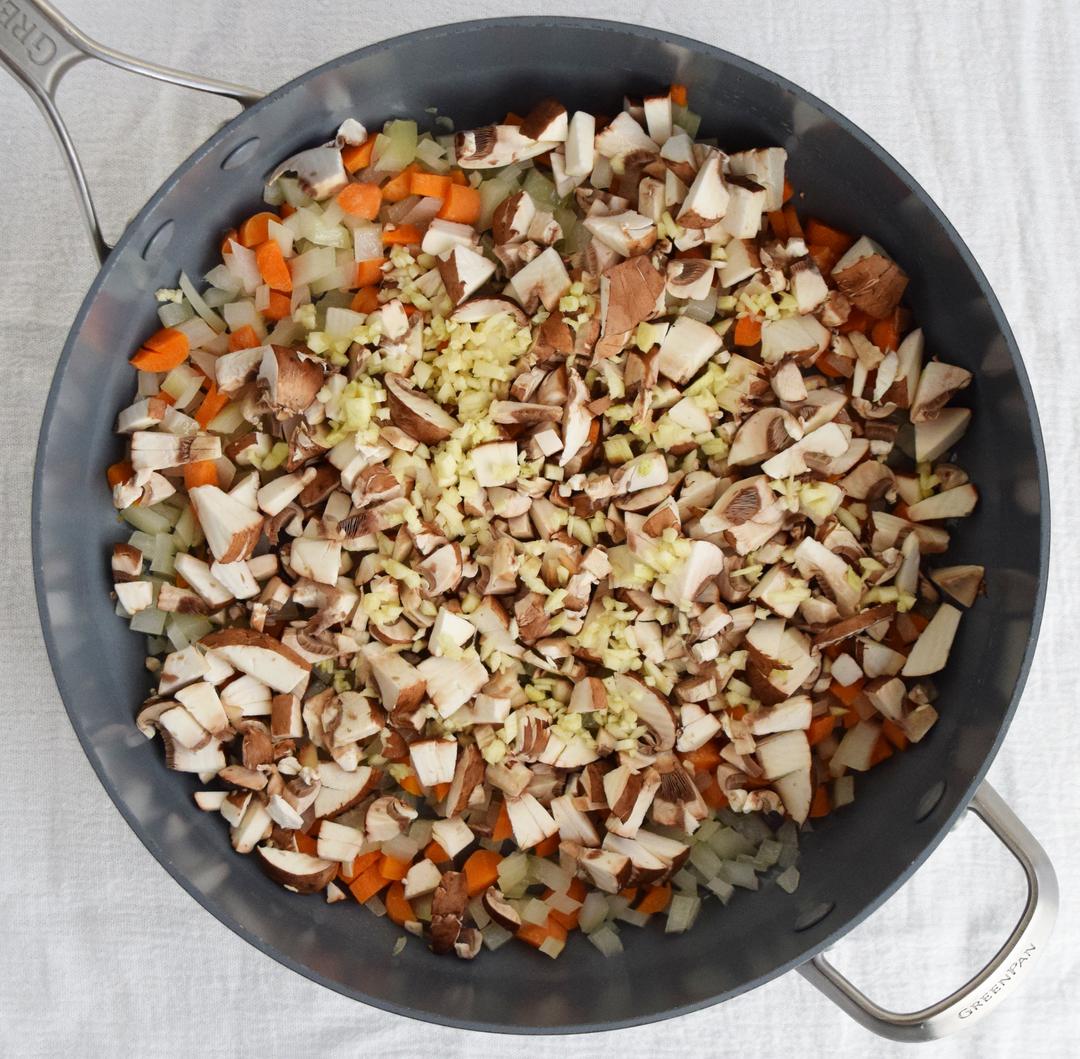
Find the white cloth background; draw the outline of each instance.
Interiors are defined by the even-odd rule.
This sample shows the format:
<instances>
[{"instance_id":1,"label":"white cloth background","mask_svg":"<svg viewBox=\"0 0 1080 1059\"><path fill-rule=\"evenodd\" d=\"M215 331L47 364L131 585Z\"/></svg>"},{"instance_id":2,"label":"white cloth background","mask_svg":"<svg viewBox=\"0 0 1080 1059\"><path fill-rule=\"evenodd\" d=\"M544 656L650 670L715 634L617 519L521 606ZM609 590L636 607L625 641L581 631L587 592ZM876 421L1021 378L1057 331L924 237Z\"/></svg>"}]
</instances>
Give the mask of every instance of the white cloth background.
<instances>
[{"instance_id":1,"label":"white cloth background","mask_svg":"<svg viewBox=\"0 0 1080 1059\"><path fill-rule=\"evenodd\" d=\"M728 1054L895 1055L903 1049L873 1039L792 974L723 1006L653 1027L597 1036L509 1040L422 1025L347 1001L274 964L218 924L175 885L126 827L92 774L64 717L39 634L32 592L28 525L34 441L54 363L94 270L59 154L28 97L0 74L0 367L1 597L0 768L5 799L0 816L0 1054L26 1056L366 1055L371 1056L621 1055L640 1057ZM1077 687L1080 682L1080 535L1077 335L1080 331L1075 259L1080 161L1080 7L1069 0L942 0L653 2L545 0L530 10L592 15L653 25L712 42L778 70L843 111L903 162L949 215L985 269L1014 328L1033 380L1049 451L1054 512L1054 555L1042 638L1024 702L989 777L1045 844L1061 876L1064 903L1052 949L1029 984L972 1034L925 1047L934 1056L1076 1055L1080 1019L1074 993L1080 969L1080 925L1075 904L1080 862L1076 831ZM230 4L201 0L149 3L60 0L67 14L91 36L140 56L268 89L335 55L397 33L471 17L530 11L505 0L433 0L421 5L335 0ZM991 952L1019 907L1018 871L975 824L943 845L913 883L837 950L836 961L885 1002L916 1003L943 995ZM224 103L87 64L73 71L59 94L111 236L185 155L232 112Z\"/></svg>"}]
</instances>

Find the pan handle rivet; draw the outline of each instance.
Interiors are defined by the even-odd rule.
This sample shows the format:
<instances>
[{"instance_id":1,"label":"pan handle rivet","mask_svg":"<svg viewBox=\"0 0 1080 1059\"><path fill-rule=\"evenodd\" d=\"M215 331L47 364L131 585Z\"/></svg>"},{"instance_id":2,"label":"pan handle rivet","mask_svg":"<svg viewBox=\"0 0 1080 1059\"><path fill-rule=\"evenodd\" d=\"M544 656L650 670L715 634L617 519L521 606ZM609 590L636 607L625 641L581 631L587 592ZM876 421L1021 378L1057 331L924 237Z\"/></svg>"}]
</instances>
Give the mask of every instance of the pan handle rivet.
<instances>
[{"instance_id":1,"label":"pan handle rivet","mask_svg":"<svg viewBox=\"0 0 1080 1059\"><path fill-rule=\"evenodd\" d=\"M795 932L801 932L809 929L819 923L835 909L835 902L822 902L805 909L797 915L793 928Z\"/></svg>"},{"instance_id":2,"label":"pan handle rivet","mask_svg":"<svg viewBox=\"0 0 1080 1059\"><path fill-rule=\"evenodd\" d=\"M220 163L220 169L228 170L240 167L250 161L258 149L260 142L260 137L254 136L240 143L229 152Z\"/></svg>"},{"instance_id":3,"label":"pan handle rivet","mask_svg":"<svg viewBox=\"0 0 1080 1059\"><path fill-rule=\"evenodd\" d=\"M914 818L917 823L926 819L939 804L946 790L946 781L938 780L923 794L917 803Z\"/></svg>"},{"instance_id":4,"label":"pan handle rivet","mask_svg":"<svg viewBox=\"0 0 1080 1059\"><path fill-rule=\"evenodd\" d=\"M171 241L175 231L175 222L170 219L161 223L149 237L143 249L141 257L147 261L157 257L162 253Z\"/></svg>"}]
</instances>

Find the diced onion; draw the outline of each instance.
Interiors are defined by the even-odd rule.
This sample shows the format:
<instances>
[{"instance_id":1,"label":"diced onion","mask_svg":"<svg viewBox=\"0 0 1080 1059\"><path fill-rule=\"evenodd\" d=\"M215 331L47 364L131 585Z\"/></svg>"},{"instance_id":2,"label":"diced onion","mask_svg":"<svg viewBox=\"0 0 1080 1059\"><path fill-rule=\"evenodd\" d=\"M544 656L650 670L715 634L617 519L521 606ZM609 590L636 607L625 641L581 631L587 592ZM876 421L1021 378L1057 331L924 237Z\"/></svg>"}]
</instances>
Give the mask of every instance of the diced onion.
<instances>
[{"instance_id":1,"label":"diced onion","mask_svg":"<svg viewBox=\"0 0 1080 1059\"><path fill-rule=\"evenodd\" d=\"M202 319L194 316L176 326L176 330L185 334L191 347L196 349L204 346L213 340L218 333Z\"/></svg>"},{"instance_id":2,"label":"diced onion","mask_svg":"<svg viewBox=\"0 0 1080 1059\"><path fill-rule=\"evenodd\" d=\"M359 261L378 259L384 256L381 239L382 231L382 225L369 222L364 222L352 228L354 260Z\"/></svg>"},{"instance_id":3,"label":"diced onion","mask_svg":"<svg viewBox=\"0 0 1080 1059\"><path fill-rule=\"evenodd\" d=\"M788 893L793 893L798 886L800 873L795 866L790 866L778 876L775 881L780 888Z\"/></svg>"},{"instance_id":4,"label":"diced onion","mask_svg":"<svg viewBox=\"0 0 1080 1059\"><path fill-rule=\"evenodd\" d=\"M621 940L616 932L609 925L588 934L589 941L606 957L617 955L624 951Z\"/></svg>"},{"instance_id":5,"label":"diced onion","mask_svg":"<svg viewBox=\"0 0 1080 1059\"><path fill-rule=\"evenodd\" d=\"M665 927L665 932L672 933L684 932L692 926L700 910L701 900L696 896L685 894L677 894L672 897L669 907Z\"/></svg>"},{"instance_id":6,"label":"diced onion","mask_svg":"<svg viewBox=\"0 0 1080 1059\"><path fill-rule=\"evenodd\" d=\"M290 269L294 286L301 284L309 284L335 270L337 266L336 258L333 248L326 246L318 246L301 254L292 260Z\"/></svg>"},{"instance_id":7,"label":"diced onion","mask_svg":"<svg viewBox=\"0 0 1080 1059\"><path fill-rule=\"evenodd\" d=\"M223 332L226 328L225 323L220 316L210 308L191 282L186 273L181 272L179 278L179 286L195 311L215 333Z\"/></svg>"},{"instance_id":8,"label":"diced onion","mask_svg":"<svg viewBox=\"0 0 1080 1059\"><path fill-rule=\"evenodd\" d=\"M482 929L483 942L486 948L492 951L496 950L507 942L512 939L513 934L495 922L491 922Z\"/></svg>"},{"instance_id":9,"label":"diced onion","mask_svg":"<svg viewBox=\"0 0 1080 1059\"><path fill-rule=\"evenodd\" d=\"M161 323L164 327L174 327L193 317L195 312L185 303L165 303L158 307L158 316Z\"/></svg>"},{"instance_id":10,"label":"diced onion","mask_svg":"<svg viewBox=\"0 0 1080 1059\"><path fill-rule=\"evenodd\" d=\"M230 239L228 252L224 256L224 261L227 268L236 278L243 290L251 295L263 281L256 260L255 253L251 250Z\"/></svg>"}]
</instances>

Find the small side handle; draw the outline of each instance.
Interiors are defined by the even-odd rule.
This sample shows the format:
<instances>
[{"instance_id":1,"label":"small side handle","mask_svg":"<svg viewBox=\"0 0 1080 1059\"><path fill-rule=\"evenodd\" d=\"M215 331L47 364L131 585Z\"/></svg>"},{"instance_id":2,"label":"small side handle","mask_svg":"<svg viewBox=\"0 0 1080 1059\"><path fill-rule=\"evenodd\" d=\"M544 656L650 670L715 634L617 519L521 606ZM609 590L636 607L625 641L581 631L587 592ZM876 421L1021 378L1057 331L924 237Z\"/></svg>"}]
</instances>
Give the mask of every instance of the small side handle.
<instances>
[{"instance_id":1,"label":"small side handle","mask_svg":"<svg viewBox=\"0 0 1080 1059\"><path fill-rule=\"evenodd\" d=\"M100 44L85 35L45 0L0 0L0 61L31 95L54 133L66 161L96 256L103 263L110 249L103 237L85 173L73 142L56 105L55 92L65 73L80 61L92 58L135 74L232 99L246 107L262 98L263 93L243 86L194 75L143 61Z\"/></svg>"},{"instance_id":2,"label":"small side handle","mask_svg":"<svg viewBox=\"0 0 1080 1059\"><path fill-rule=\"evenodd\" d=\"M920 1042L938 1039L971 1026L997 1008L1001 1001L1015 990L1045 951L1058 912L1058 882L1053 868L1043 848L991 786L984 781L968 807L1018 860L1026 875L1028 890L1024 911L1007 939L991 960L963 986L944 999L913 1013L899 1013L887 1010L870 999L833 966L822 953L797 969L807 980L863 1026L886 1038L903 1042Z\"/></svg>"}]
</instances>

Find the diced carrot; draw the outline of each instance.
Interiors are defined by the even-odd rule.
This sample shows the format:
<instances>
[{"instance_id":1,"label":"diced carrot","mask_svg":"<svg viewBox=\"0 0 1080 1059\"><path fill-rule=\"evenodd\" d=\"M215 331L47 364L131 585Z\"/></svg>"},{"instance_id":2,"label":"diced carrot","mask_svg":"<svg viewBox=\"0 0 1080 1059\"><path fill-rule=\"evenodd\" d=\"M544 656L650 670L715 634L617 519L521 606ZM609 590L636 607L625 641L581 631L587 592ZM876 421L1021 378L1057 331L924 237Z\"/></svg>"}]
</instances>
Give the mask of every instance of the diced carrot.
<instances>
[{"instance_id":1,"label":"diced carrot","mask_svg":"<svg viewBox=\"0 0 1080 1059\"><path fill-rule=\"evenodd\" d=\"M803 238L803 230L794 207L789 205L783 208L786 230L787 238Z\"/></svg>"},{"instance_id":2,"label":"diced carrot","mask_svg":"<svg viewBox=\"0 0 1080 1059\"><path fill-rule=\"evenodd\" d=\"M844 378L844 373L834 366L828 359L828 351L814 362L815 369L830 378Z\"/></svg>"},{"instance_id":3,"label":"diced carrot","mask_svg":"<svg viewBox=\"0 0 1080 1059\"><path fill-rule=\"evenodd\" d=\"M295 831L294 838L298 851L313 856L317 854L317 840L312 836L300 831Z\"/></svg>"},{"instance_id":4,"label":"diced carrot","mask_svg":"<svg viewBox=\"0 0 1080 1059\"><path fill-rule=\"evenodd\" d=\"M140 370L151 372L167 372L178 366L188 357L190 348L188 339L185 333L174 328L162 328L147 339L138 353L130 359L130 363Z\"/></svg>"},{"instance_id":5,"label":"diced carrot","mask_svg":"<svg viewBox=\"0 0 1080 1059\"><path fill-rule=\"evenodd\" d=\"M134 475L134 469L131 463L126 460L122 460L115 463L108 467L107 472L107 479L110 487L114 487L127 481Z\"/></svg>"},{"instance_id":6,"label":"diced carrot","mask_svg":"<svg viewBox=\"0 0 1080 1059\"><path fill-rule=\"evenodd\" d=\"M822 276L828 276L840 256L834 250L826 245L812 244L808 246L808 252Z\"/></svg>"},{"instance_id":7,"label":"diced carrot","mask_svg":"<svg viewBox=\"0 0 1080 1059\"><path fill-rule=\"evenodd\" d=\"M367 286L359 289L354 296L350 304L350 309L355 312L370 313L378 309L378 292L375 286ZM420 790L412 793L421 794Z\"/></svg>"},{"instance_id":8,"label":"diced carrot","mask_svg":"<svg viewBox=\"0 0 1080 1059\"><path fill-rule=\"evenodd\" d=\"M809 814L810 818L819 818L828 815L830 808L830 803L827 788L823 785L819 785L815 791L811 804Z\"/></svg>"},{"instance_id":9,"label":"diced carrot","mask_svg":"<svg viewBox=\"0 0 1080 1059\"><path fill-rule=\"evenodd\" d=\"M654 914L662 912L667 908L670 902L672 890L670 885L664 884L650 887L636 907L636 911L646 914Z\"/></svg>"},{"instance_id":10,"label":"diced carrot","mask_svg":"<svg viewBox=\"0 0 1080 1059\"><path fill-rule=\"evenodd\" d=\"M450 175L452 183L456 186L470 186L468 178L463 170L456 168L451 171Z\"/></svg>"},{"instance_id":11,"label":"diced carrot","mask_svg":"<svg viewBox=\"0 0 1080 1059\"><path fill-rule=\"evenodd\" d=\"M497 852L481 848L474 851L466 860L463 867L469 896L477 896L498 881L498 865L504 858Z\"/></svg>"},{"instance_id":12,"label":"diced carrot","mask_svg":"<svg viewBox=\"0 0 1080 1059\"><path fill-rule=\"evenodd\" d=\"M718 782L712 779L708 786L700 791L702 798L710 808L719 809L726 807L729 803L725 792Z\"/></svg>"},{"instance_id":13,"label":"diced carrot","mask_svg":"<svg viewBox=\"0 0 1080 1059\"><path fill-rule=\"evenodd\" d=\"M364 903L390 884L391 880L386 879L380 871L378 866L371 866L357 876L348 887L358 902Z\"/></svg>"},{"instance_id":14,"label":"diced carrot","mask_svg":"<svg viewBox=\"0 0 1080 1059\"><path fill-rule=\"evenodd\" d=\"M382 854L378 849L355 857L351 864L343 865L339 868L339 875L346 883L350 883L367 870L380 862ZM313 845L310 853L315 854L317 846Z\"/></svg>"},{"instance_id":15,"label":"diced carrot","mask_svg":"<svg viewBox=\"0 0 1080 1059\"><path fill-rule=\"evenodd\" d=\"M451 859L443 847L437 841L433 840L425 847L424 855L427 859L437 864L444 863Z\"/></svg>"},{"instance_id":16,"label":"diced carrot","mask_svg":"<svg viewBox=\"0 0 1080 1059\"><path fill-rule=\"evenodd\" d=\"M741 720L746 714L748 712L746 706L742 705L737 705L729 710L734 720Z\"/></svg>"},{"instance_id":17,"label":"diced carrot","mask_svg":"<svg viewBox=\"0 0 1080 1059\"><path fill-rule=\"evenodd\" d=\"M782 210L767 213L771 230L776 238L780 240L786 240L787 236L787 228L786 217Z\"/></svg>"},{"instance_id":18,"label":"diced carrot","mask_svg":"<svg viewBox=\"0 0 1080 1059\"><path fill-rule=\"evenodd\" d=\"M409 189L411 194L426 197L432 197L446 200L451 183L449 175L444 175L415 171L410 176Z\"/></svg>"},{"instance_id":19,"label":"diced carrot","mask_svg":"<svg viewBox=\"0 0 1080 1059\"><path fill-rule=\"evenodd\" d=\"M233 352L248 348L252 348L257 347L260 343L259 338L253 328L249 325L244 325L228 336L228 341L229 351Z\"/></svg>"},{"instance_id":20,"label":"diced carrot","mask_svg":"<svg viewBox=\"0 0 1080 1059\"><path fill-rule=\"evenodd\" d=\"M505 115L503 124L508 125L519 126L523 124L524 118L511 110Z\"/></svg>"},{"instance_id":21,"label":"diced carrot","mask_svg":"<svg viewBox=\"0 0 1080 1059\"><path fill-rule=\"evenodd\" d=\"M569 931L577 928L579 922L580 910L576 909L572 912L563 912L553 908L549 914L549 918L557 923ZM541 899L546 900L554 891L548 890L543 894Z\"/></svg>"},{"instance_id":22,"label":"diced carrot","mask_svg":"<svg viewBox=\"0 0 1080 1059\"><path fill-rule=\"evenodd\" d=\"M847 320L836 329L841 333L845 334L857 331L864 333L872 326L873 320L868 314L857 308L853 308Z\"/></svg>"},{"instance_id":23,"label":"diced carrot","mask_svg":"<svg viewBox=\"0 0 1080 1059\"><path fill-rule=\"evenodd\" d=\"M909 612L908 616L911 623L921 632L924 630L929 623L929 619L921 614L913 612Z\"/></svg>"},{"instance_id":24,"label":"diced carrot","mask_svg":"<svg viewBox=\"0 0 1080 1059\"><path fill-rule=\"evenodd\" d=\"M443 800L449 792L451 785L449 782L436 784L434 788L434 793L437 800Z\"/></svg>"},{"instance_id":25,"label":"diced carrot","mask_svg":"<svg viewBox=\"0 0 1080 1059\"><path fill-rule=\"evenodd\" d=\"M263 280L274 290L288 293L292 291L292 281L288 266L278 243L273 240L267 240L259 245L256 249L256 263Z\"/></svg>"},{"instance_id":26,"label":"diced carrot","mask_svg":"<svg viewBox=\"0 0 1080 1059\"><path fill-rule=\"evenodd\" d=\"M908 739L901 729L891 719L885 719L882 730L885 738L898 750L905 750L909 743Z\"/></svg>"},{"instance_id":27,"label":"diced carrot","mask_svg":"<svg viewBox=\"0 0 1080 1059\"><path fill-rule=\"evenodd\" d=\"M356 287L362 287L378 285L383 277L381 267L386 261L385 257L367 259L357 262L355 282Z\"/></svg>"},{"instance_id":28,"label":"diced carrot","mask_svg":"<svg viewBox=\"0 0 1080 1059\"><path fill-rule=\"evenodd\" d=\"M205 430L209 424L225 407L229 402L229 398L226 394L219 392L215 384L211 383L207 392L194 417L201 427Z\"/></svg>"},{"instance_id":29,"label":"diced carrot","mask_svg":"<svg viewBox=\"0 0 1080 1059\"><path fill-rule=\"evenodd\" d=\"M900 340L898 313L895 312L888 317L874 323L871 332L871 340L881 351L897 350Z\"/></svg>"},{"instance_id":30,"label":"diced carrot","mask_svg":"<svg viewBox=\"0 0 1080 1059\"><path fill-rule=\"evenodd\" d=\"M753 346L760 342L762 329L761 322L751 316L738 317L734 331L734 341L735 345L743 347Z\"/></svg>"},{"instance_id":31,"label":"diced carrot","mask_svg":"<svg viewBox=\"0 0 1080 1059\"><path fill-rule=\"evenodd\" d=\"M222 256L229 252L229 245L230 241L238 241L238 234L236 229L229 229L222 238L220 245Z\"/></svg>"},{"instance_id":32,"label":"diced carrot","mask_svg":"<svg viewBox=\"0 0 1080 1059\"><path fill-rule=\"evenodd\" d=\"M277 321L291 315L291 300L288 294L278 291L271 290L269 304L267 308L263 310L263 314L269 321Z\"/></svg>"},{"instance_id":33,"label":"diced carrot","mask_svg":"<svg viewBox=\"0 0 1080 1059\"><path fill-rule=\"evenodd\" d=\"M398 782L400 787L409 793L418 796L423 795L423 789L418 778L415 773L410 773L402 777Z\"/></svg>"},{"instance_id":34,"label":"diced carrot","mask_svg":"<svg viewBox=\"0 0 1080 1059\"><path fill-rule=\"evenodd\" d=\"M815 218L809 218L804 229L807 241L813 244L827 247L835 252L838 257L847 251L855 241L853 237Z\"/></svg>"},{"instance_id":35,"label":"diced carrot","mask_svg":"<svg viewBox=\"0 0 1080 1059\"><path fill-rule=\"evenodd\" d=\"M865 682L865 678L860 678L853 683L845 686L834 680L830 683L829 691L844 705L850 708L858 696Z\"/></svg>"},{"instance_id":36,"label":"diced carrot","mask_svg":"<svg viewBox=\"0 0 1080 1059\"><path fill-rule=\"evenodd\" d=\"M371 137L362 144L356 146L350 145L345 146L341 151L342 161L347 171L352 174L370 164L374 146L375 138Z\"/></svg>"},{"instance_id":37,"label":"diced carrot","mask_svg":"<svg viewBox=\"0 0 1080 1059\"><path fill-rule=\"evenodd\" d=\"M617 893L619 896L631 902L631 904L636 900L638 893L638 888L634 887L627 887Z\"/></svg>"},{"instance_id":38,"label":"diced carrot","mask_svg":"<svg viewBox=\"0 0 1080 1059\"><path fill-rule=\"evenodd\" d=\"M549 916L569 931L578 928L580 912L580 907L570 912L563 912L553 909ZM588 892L583 882L575 877L571 882L566 892L569 897L579 902L583 902ZM543 893L541 899L546 901L555 892L547 888Z\"/></svg>"},{"instance_id":39,"label":"diced carrot","mask_svg":"<svg viewBox=\"0 0 1080 1059\"><path fill-rule=\"evenodd\" d=\"M337 196L337 203L345 213L368 220L373 220L377 217L382 201L382 192L377 185L370 183L349 183Z\"/></svg>"},{"instance_id":40,"label":"diced carrot","mask_svg":"<svg viewBox=\"0 0 1080 1059\"><path fill-rule=\"evenodd\" d=\"M673 103L680 106L686 107L688 104L688 91L686 85L679 83L672 83L669 89L669 94Z\"/></svg>"},{"instance_id":41,"label":"diced carrot","mask_svg":"<svg viewBox=\"0 0 1080 1059\"><path fill-rule=\"evenodd\" d=\"M442 846L433 839L423 848L423 855L425 856L435 864L446 864L446 861L450 859L450 855L446 852Z\"/></svg>"},{"instance_id":42,"label":"diced carrot","mask_svg":"<svg viewBox=\"0 0 1080 1059\"><path fill-rule=\"evenodd\" d=\"M287 218L296 212L296 207L288 203L283 203L279 208L280 215L283 220Z\"/></svg>"},{"instance_id":43,"label":"diced carrot","mask_svg":"<svg viewBox=\"0 0 1080 1059\"><path fill-rule=\"evenodd\" d=\"M387 915L390 920L399 926L404 926L405 923L415 919L411 905L404 897L404 888L401 882L395 881L390 886L384 899L387 911Z\"/></svg>"},{"instance_id":44,"label":"diced carrot","mask_svg":"<svg viewBox=\"0 0 1080 1059\"><path fill-rule=\"evenodd\" d=\"M786 204L788 202L794 197L794 190L793 186L788 179L785 178L782 191L782 202Z\"/></svg>"},{"instance_id":45,"label":"diced carrot","mask_svg":"<svg viewBox=\"0 0 1080 1059\"><path fill-rule=\"evenodd\" d=\"M481 201L479 191L466 184L461 184L455 181L452 174L450 185L444 198L443 204L437 215L438 218L464 224L474 224L479 218L481 210Z\"/></svg>"},{"instance_id":46,"label":"diced carrot","mask_svg":"<svg viewBox=\"0 0 1080 1059\"><path fill-rule=\"evenodd\" d=\"M253 215L243 222L239 228L237 241L244 247L253 248L264 242L269 238L268 227L270 221L279 222L279 216L266 210Z\"/></svg>"},{"instance_id":47,"label":"diced carrot","mask_svg":"<svg viewBox=\"0 0 1080 1059\"><path fill-rule=\"evenodd\" d=\"M382 853L379 863L379 869L385 879L392 880L398 880L403 879L412 863L402 859L392 857L387 854Z\"/></svg>"},{"instance_id":48,"label":"diced carrot","mask_svg":"<svg viewBox=\"0 0 1080 1059\"><path fill-rule=\"evenodd\" d=\"M555 834L544 839L533 847L532 851L533 855L540 857L547 857L552 856L558 851L559 843L559 835Z\"/></svg>"},{"instance_id":49,"label":"diced carrot","mask_svg":"<svg viewBox=\"0 0 1080 1059\"><path fill-rule=\"evenodd\" d=\"M171 394L163 390L155 394L155 399L160 400L167 405L171 406L175 404L176 398Z\"/></svg>"},{"instance_id":50,"label":"diced carrot","mask_svg":"<svg viewBox=\"0 0 1080 1059\"><path fill-rule=\"evenodd\" d=\"M515 937L535 948L540 948L550 937L560 941L565 941L567 934L567 929L550 915L545 924L541 925L530 923L524 923L516 932Z\"/></svg>"},{"instance_id":51,"label":"diced carrot","mask_svg":"<svg viewBox=\"0 0 1080 1059\"><path fill-rule=\"evenodd\" d=\"M412 164L383 185L381 189L383 199L387 202L394 203L399 202L408 197L410 193L410 186L412 174L418 170L418 166Z\"/></svg>"},{"instance_id":52,"label":"diced carrot","mask_svg":"<svg viewBox=\"0 0 1080 1059\"><path fill-rule=\"evenodd\" d=\"M853 709L848 709L842 716L842 723L845 730L853 728L860 720L858 713Z\"/></svg>"},{"instance_id":53,"label":"diced carrot","mask_svg":"<svg viewBox=\"0 0 1080 1059\"><path fill-rule=\"evenodd\" d=\"M909 516L909 509L907 504L899 500L892 510L892 514L896 517L907 520Z\"/></svg>"},{"instance_id":54,"label":"diced carrot","mask_svg":"<svg viewBox=\"0 0 1080 1059\"><path fill-rule=\"evenodd\" d=\"M191 588L190 583L186 581L180 573L174 573L175 584L177 588Z\"/></svg>"},{"instance_id":55,"label":"diced carrot","mask_svg":"<svg viewBox=\"0 0 1080 1059\"><path fill-rule=\"evenodd\" d=\"M816 745L829 736L835 728L836 718L830 714L825 714L812 720L807 732L807 737L811 746Z\"/></svg>"},{"instance_id":56,"label":"diced carrot","mask_svg":"<svg viewBox=\"0 0 1080 1059\"><path fill-rule=\"evenodd\" d=\"M718 740L711 740L696 749L679 755L683 763L693 765L695 773L708 772L716 768L723 760L720 754L720 748Z\"/></svg>"},{"instance_id":57,"label":"diced carrot","mask_svg":"<svg viewBox=\"0 0 1080 1059\"><path fill-rule=\"evenodd\" d=\"M219 485L217 467L213 460L203 460L185 464L183 468L185 488L189 491L197 486L206 485Z\"/></svg>"},{"instance_id":58,"label":"diced carrot","mask_svg":"<svg viewBox=\"0 0 1080 1059\"><path fill-rule=\"evenodd\" d=\"M872 767L891 757L894 753L893 748L886 737L883 735L878 738L871 755L870 762L871 767Z\"/></svg>"},{"instance_id":59,"label":"diced carrot","mask_svg":"<svg viewBox=\"0 0 1080 1059\"><path fill-rule=\"evenodd\" d=\"M497 843L512 838L513 832L505 800L500 804L500 809L492 833L492 840Z\"/></svg>"},{"instance_id":60,"label":"diced carrot","mask_svg":"<svg viewBox=\"0 0 1080 1059\"><path fill-rule=\"evenodd\" d=\"M384 226L382 232L382 244L387 245L410 245L419 244L422 239L422 232L416 225L410 224L400 224L402 225Z\"/></svg>"}]
</instances>

